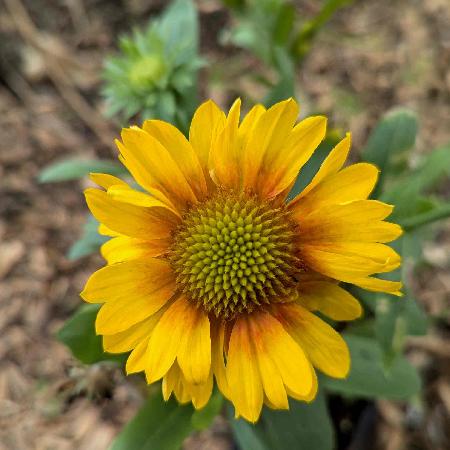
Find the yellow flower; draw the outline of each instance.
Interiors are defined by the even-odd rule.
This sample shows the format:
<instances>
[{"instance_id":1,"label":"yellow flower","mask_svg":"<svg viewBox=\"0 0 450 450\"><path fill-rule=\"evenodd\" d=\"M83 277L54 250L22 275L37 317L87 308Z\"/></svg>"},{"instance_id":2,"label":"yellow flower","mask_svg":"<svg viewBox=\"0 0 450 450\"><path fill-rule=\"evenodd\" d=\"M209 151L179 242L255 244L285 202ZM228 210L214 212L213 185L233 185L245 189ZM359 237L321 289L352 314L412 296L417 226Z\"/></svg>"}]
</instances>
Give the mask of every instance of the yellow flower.
<instances>
[{"instance_id":1,"label":"yellow flower","mask_svg":"<svg viewBox=\"0 0 450 450\"><path fill-rule=\"evenodd\" d=\"M361 163L342 168L349 152L351 139L349 134L333 149L307 187L294 199L286 204L286 197L297 175L325 136L327 119L318 115L296 123L299 107L291 98L267 109L257 104L240 122L240 100L235 101L227 116L210 100L200 106L193 117L188 140L172 125L158 120L147 120L142 126L124 129L117 144L121 160L145 192L133 189L123 181L110 175L93 174L92 179L105 190L88 189L85 194L90 210L101 223L101 232L113 238L100 249L108 265L91 275L81 296L89 303L103 303L96 320L96 332L102 336L105 350L114 353L131 351L126 366L127 373L144 371L149 384L161 379L164 398L174 395L182 403L191 401L196 408L204 406L210 397L214 378L220 390L235 406L236 414L252 422L257 421L264 402L269 408L288 409L288 397L310 402L318 392L315 368L332 377L343 378L349 373L350 359L346 343L333 328L313 313L318 312L334 320L353 320L361 315L360 303L338 284L342 281L370 290L400 295L401 283L374 278L370 275L392 271L400 265L400 256L384 243L394 240L401 234L400 226L383 220L392 212L392 206L368 198L377 180L378 170L373 165Z\"/></svg>"}]
</instances>

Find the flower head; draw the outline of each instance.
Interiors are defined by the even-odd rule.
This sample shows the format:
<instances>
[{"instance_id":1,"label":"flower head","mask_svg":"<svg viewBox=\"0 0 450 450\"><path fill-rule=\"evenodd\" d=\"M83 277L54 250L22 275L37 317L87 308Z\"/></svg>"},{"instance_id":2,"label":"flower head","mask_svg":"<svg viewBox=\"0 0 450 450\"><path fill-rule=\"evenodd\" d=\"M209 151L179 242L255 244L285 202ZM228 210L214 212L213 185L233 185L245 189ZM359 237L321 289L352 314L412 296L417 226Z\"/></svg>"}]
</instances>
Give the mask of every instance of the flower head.
<instances>
[{"instance_id":1,"label":"flower head","mask_svg":"<svg viewBox=\"0 0 450 450\"><path fill-rule=\"evenodd\" d=\"M377 180L378 170L373 165L361 163L342 168L351 146L349 134L332 150L308 185L296 198L286 203L287 196L297 176L325 135L327 121L322 117L309 117L297 123L298 106L291 98L267 109L258 104L240 121L240 100L235 101L227 116L210 100L198 108L192 121L188 141L173 125L157 120L145 121L143 126L124 129L118 145L121 160L144 191L136 190L121 180L110 175L93 174L92 179L105 190L87 189L86 200L93 214L101 223L102 232L112 237L101 249L108 265L92 274L81 296L88 302L103 303L96 320L96 332L102 335L105 350L113 353L131 351L126 366L127 373L144 371L149 384L161 379L165 399L173 393L180 402L192 402L197 409L204 406L210 397L214 378L221 392L235 405L236 415L253 422L258 419L263 404L275 409L288 409L288 396L310 402L318 392L315 368L332 377L343 378L349 373L350 359L346 343L334 329L314 313L318 312L334 320L353 320L361 315L360 303L338 283L350 283L366 289L400 295L401 283L372 277L400 266L400 258L386 243L401 235L400 226L383 220L392 212L392 206L368 198Z\"/></svg>"}]
</instances>

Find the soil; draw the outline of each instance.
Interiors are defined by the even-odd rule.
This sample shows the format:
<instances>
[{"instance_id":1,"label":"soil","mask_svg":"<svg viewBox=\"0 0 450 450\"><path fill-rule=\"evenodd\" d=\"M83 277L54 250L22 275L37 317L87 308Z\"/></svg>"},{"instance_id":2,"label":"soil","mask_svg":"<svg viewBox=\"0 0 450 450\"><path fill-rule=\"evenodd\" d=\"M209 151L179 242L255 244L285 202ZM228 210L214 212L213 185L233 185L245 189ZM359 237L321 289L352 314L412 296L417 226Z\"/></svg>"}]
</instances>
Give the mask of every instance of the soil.
<instances>
[{"instance_id":1,"label":"soil","mask_svg":"<svg viewBox=\"0 0 450 450\"><path fill-rule=\"evenodd\" d=\"M104 104L99 94L102 57L114 50L117 34L145 22L166 2L140 0L113 2L102 0L0 0L0 417L0 450L106 449L121 427L133 416L141 401L140 391L117 370L107 365L81 366L55 338L55 333L80 304L79 294L87 277L103 263L98 255L72 262L66 258L66 252L79 236L87 211L81 192L87 181L40 185L36 179L40 170L51 162L71 156L110 158L115 155L112 140L119 131L118 123L104 119ZM405 106L417 112L421 126L412 165L418 156L450 141L450 8L448 0L360 0L337 13L320 35L298 73L298 96L303 106L302 115L319 110L330 116L332 126L353 132L355 155L365 142L369 132L381 115L393 107ZM346 414L338 415L344 406L332 399L340 449L399 449L442 450L450 448L450 325L448 316L450 291L450 224L446 224L425 250L425 263L412 281L418 301L436 321L427 336L408 340L408 356L422 371L424 379L423 396L413 405L384 401L354 403ZM260 97L262 89L249 75L268 70L240 50L219 44L219 30L230 23L230 17L219 1L198 1L201 18L202 50L212 66L202 74L202 94L227 107L237 93L245 99ZM234 449L228 428L219 418L211 429L187 439L185 449ZM318 1L296 1L297 8L308 18L317 11ZM448 196L450 189L448 183L439 190Z\"/></svg>"}]
</instances>

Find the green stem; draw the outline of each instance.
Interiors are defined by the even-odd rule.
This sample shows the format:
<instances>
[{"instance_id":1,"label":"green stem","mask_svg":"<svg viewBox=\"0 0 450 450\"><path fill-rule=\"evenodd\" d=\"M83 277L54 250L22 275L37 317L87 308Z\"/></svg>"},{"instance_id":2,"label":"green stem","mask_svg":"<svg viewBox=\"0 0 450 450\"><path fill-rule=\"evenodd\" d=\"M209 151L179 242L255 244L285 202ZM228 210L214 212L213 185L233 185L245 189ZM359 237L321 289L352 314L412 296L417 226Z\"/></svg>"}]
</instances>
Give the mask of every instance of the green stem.
<instances>
[{"instance_id":1,"label":"green stem","mask_svg":"<svg viewBox=\"0 0 450 450\"><path fill-rule=\"evenodd\" d=\"M306 23L304 25L298 32L292 47L295 55L298 61L301 61L305 54L312 40L319 31L332 16L336 10L349 4L354 0L326 0L321 9L315 17Z\"/></svg>"}]
</instances>

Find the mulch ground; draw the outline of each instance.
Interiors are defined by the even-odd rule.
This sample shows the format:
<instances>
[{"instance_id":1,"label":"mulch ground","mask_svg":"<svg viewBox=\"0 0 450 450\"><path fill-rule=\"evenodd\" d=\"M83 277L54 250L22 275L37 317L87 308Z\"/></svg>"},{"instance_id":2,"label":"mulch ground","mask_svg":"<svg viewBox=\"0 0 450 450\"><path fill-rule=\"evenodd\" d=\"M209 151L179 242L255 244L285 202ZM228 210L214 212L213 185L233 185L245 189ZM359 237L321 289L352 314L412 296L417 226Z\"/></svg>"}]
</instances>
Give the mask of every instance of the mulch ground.
<instances>
[{"instance_id":1,"label":"mulch ground","mask_svg":"<svg viewBox=\"0 0 450 450\"><path fill-rule=\"evenodd\" d=\"M38 184L35 177L46 164L70 155L110 157L116 154L111 143L120 126L103 118L104 103L99 95L102 57L112 50L118 32L128 30L130 25L142 23L165 2L161 1L109 2L105 0L0 0L0 391L0 450L105 449L125 422L134 414L141 401L138 389L110 366L81 367L65 348L54 339L55 332L80 304L79 294L88 275L103 263L97 255L71 263L64 255L79 235L87 212L81 193L86 181L46 185ZM417 111L421 125L416 152L417 156L450 141L450 33L450 9L447 0L413 1L363 0L336 15L316 42L298 75L299 96L305 113L319 110L328 114L334 126L353 131L355 151L361 148L378 117L394 106L403 105ZM424 396L413 406L384 401L376 402L377 440L372 437L364 449L398 450L404 448L431 450L450 449L450 326L448 317L450 290L450 228L448 224L425 249L425 264L412 280L418 300L437 321L426 337L409 340L408 355L424 374ZM213 68L215 82L202 92L227 107L236 91L257 97L262 89L244 73L265 69L235 49L220 47L217 33L230 19L218 1L200 1L203 49ZM219 419L211 429L187 440L186 449L233 449L227 426ZM316 12L317 2L310 0L295 2L307 16ZM358 429L358 418L337 425L339 434ZM355 431L341 448L360 450ZM449 195L449 185L439 188ZM205 85L209 75L201 75Z\"/></svg>"}]
</instances>

